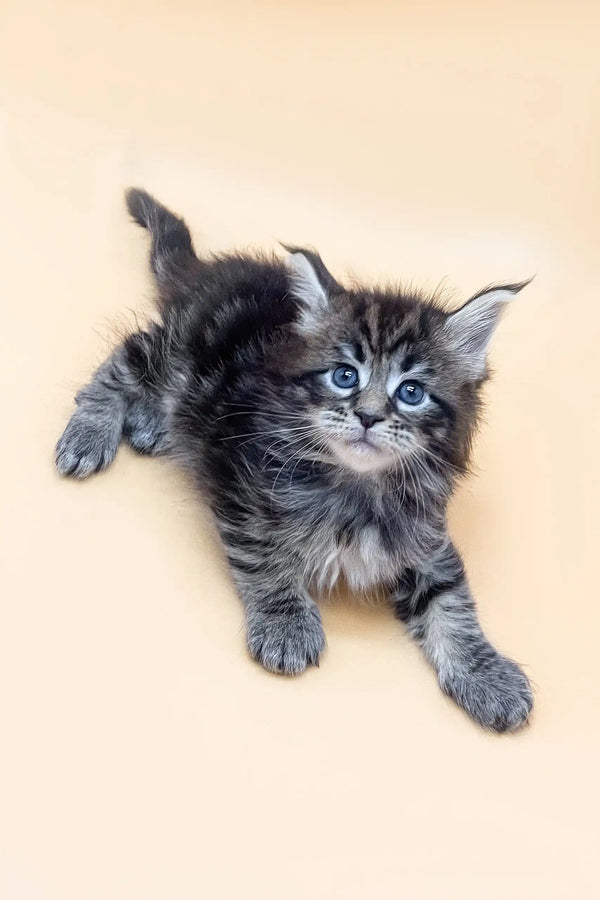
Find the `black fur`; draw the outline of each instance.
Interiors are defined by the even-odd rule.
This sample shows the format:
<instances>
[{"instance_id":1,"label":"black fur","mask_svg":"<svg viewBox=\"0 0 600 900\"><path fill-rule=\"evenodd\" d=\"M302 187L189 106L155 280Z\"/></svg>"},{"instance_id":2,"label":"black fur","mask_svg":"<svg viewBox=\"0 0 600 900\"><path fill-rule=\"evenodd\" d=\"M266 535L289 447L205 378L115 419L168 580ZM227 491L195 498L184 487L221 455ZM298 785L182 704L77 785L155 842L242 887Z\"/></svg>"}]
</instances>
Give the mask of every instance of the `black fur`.
<instances>
[{"instance_id":1,"label":"black fur","mask_svg":"<svg viewBox=\"0 0 600 900\"><path fill-rule=\"evenodd\" d=\"M167 453L189 469L212 508L246 613L249 651L270 670L295 675L320 658L325 641L315 596L342 576L355 589L388 588L397 611L436 668L443 689L485 726L502 731L523 724L531 708L531 693L524 674L492 648L479 627L461 561L446 532L446 506L457 477L466 472L485 371L485 348L502 307L523 285L487 289L452 314L430 299L397 290L344 289L330 274L316 252L288 246L289 262L270 256L234 254L198 258L186 224L141 190L131 189L126 196L130 214L152 234L151 264L158 287L159 321L125 339L76 397L78 407L57 446L56 461L60 473L82 477L110 464L123 437L138 453ZM395 388L407 379L423 385L425 400L413 408L400 400ZM356 370L358 382L347 389L336 386L332 374L339 365Z\"/></svg>"}]
</instances>

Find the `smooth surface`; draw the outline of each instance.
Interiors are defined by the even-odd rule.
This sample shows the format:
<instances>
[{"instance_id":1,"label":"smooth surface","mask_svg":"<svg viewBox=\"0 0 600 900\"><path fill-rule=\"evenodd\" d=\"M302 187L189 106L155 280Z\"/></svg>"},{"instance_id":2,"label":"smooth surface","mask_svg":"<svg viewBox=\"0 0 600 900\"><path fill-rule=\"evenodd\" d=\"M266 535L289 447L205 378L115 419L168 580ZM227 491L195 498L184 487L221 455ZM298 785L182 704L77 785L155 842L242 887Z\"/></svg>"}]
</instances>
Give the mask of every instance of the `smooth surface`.
<instances>
[{"instance_id":1,"label":"smooth surface","mask_svg":"<svg viewBox=\"0 0 600 900\"><path fill-rule=\"evenodd\" d=\"M598 895L599 608L598 521L599 190L599 6L593 2L243 3L5 1L0 9L1 145L2 537L0 651L0 896L6 900L183 900L339 898L478 900L485 898L590 898ZM536 685L536 710L529 729L511 738L484 734L439 693L433 674L386 608L362 608L344 600L323 610L330 647L319 668L294 681L266 675L245 654L241 612L207 518L179 473L164 461L136 458L123 448L112 470L83 484L59 480L52 468L53 445L72 410L72 395L106 353L115 331L152 310L146 236L127 221L121 191L140 183L189 219L198 248L274 247L276 239L316 245L338 276L349 270L366 279L396 276L431 288L443 280L460 299L492 281L537 277L511 308L496 337L486 422L475 452L476 475L455 497L452 522L490 638L523 664Z\"/></svg>"}]
</instances>

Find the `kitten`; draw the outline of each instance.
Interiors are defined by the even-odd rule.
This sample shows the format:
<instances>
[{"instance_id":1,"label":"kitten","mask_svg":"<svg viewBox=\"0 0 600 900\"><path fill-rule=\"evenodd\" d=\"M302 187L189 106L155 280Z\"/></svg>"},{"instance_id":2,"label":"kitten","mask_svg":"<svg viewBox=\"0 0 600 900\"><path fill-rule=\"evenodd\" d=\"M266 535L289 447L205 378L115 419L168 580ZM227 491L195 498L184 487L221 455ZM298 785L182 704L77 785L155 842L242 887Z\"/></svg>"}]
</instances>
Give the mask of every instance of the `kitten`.
<instances>
[{"instance_id":1,"label":"kitten","mask_svg":"<svg viewBox=\"0 0 600 900\"><path fill-rule=\"evenodd\" d=\"M357 592L384 586L397 613L436 670L441 688L483 726L501 732L524 724L532 707L531 687L519 666L496 651L481 630L460 557L448 534L445 508L457 478L466 471L486 368L486 348L501 312L525 284L486 288L453 313L414 293L342 287L329 273L316 252L289 246L287 263L273 257L236 254L197 258L186 225L145 192L133 188L126 194L129 212L152 235L151 264L158 287L159 322L129 336L106 360L76 398L77 407L55 450L59 473L83 478L110 465L123 438L138 453L170 455L190 470L212 508L247 618L247 642L251 655L271 671L295 676L318 661L326 643L315 597L342 577Z\"/></svg>"}]
</instances>

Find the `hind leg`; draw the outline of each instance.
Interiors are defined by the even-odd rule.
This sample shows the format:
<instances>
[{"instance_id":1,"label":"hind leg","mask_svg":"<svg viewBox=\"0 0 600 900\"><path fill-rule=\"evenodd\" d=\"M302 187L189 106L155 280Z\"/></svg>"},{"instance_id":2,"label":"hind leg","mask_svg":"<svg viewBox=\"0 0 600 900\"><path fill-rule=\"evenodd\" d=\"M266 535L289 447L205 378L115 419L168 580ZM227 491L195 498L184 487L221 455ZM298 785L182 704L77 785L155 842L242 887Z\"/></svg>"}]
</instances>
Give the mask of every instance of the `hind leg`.
<instances>
[{"instance_id":1,"label":"hind leg","mask_svg":"<svg viewBox=\"0 0 600 900\"><path fill-rule=\"evenodd\" d=\"M145 455L159 455L167 450L167 437L165 425L165 417L157 396L146 391L144 395L136 399L127 409L123 431L123 437L135 452Z\"/></svg>"},{"instance_id":2,"label":"hind leg","mask_svg":"<svg viewBox=\"0 0 600 900\"><path fill-rule=\"evenodd\" d=\"M160 385L156 382L157 368L152 366L152 350L157 336L141 332L130 337L110 355L95 373L91 381L76 396L77 407L57 445L55 459L59 474L82 478L110 466L124 437L137 452L156 454L166 449L166 430L160 402Z\"/></svg>"}]
</instances>

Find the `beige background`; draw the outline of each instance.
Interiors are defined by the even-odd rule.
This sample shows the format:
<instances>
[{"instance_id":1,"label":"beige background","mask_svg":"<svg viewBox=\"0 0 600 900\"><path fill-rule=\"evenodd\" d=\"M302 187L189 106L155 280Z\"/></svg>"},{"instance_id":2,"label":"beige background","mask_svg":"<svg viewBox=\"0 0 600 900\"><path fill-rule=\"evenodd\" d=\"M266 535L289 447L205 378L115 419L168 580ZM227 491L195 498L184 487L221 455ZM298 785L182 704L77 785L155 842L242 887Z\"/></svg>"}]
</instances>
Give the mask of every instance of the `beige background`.
<instances>
[{"instance_id":1,"label":"beige background","mask_svg":"<svg viewBox=\"0 0 600 900\"><path fill-rule=\"evenodd\" d=\"M597 484L600 229L598 3L521 0L401 3L4 1L0 11L2 232L2 589L0 639L0 896L6 900L184 900L234 898L441 898L596 898L599 722ZM537 277L502 323L492 351L497 377L488 390L488 418L475 452L478 476L462 488L453 506L453 532L464 553L485 626L494 642L524 664L536 687L536 709L530 728L513 738L485 735L441 695L427 666L387 609L361 609L345 599L323 611L330 646L320 668L295 681L269 676L246 657L241 612L205 516L179 473L163 461L135 458L123 448L112 470L84 484L59 480L52 468L52 448L72 408L72 394L104 355L117 327L152 309L145 235L126 221L121 191L131 183L143 185L189 219L198 247L275 246L275 239L314 243L337 274L349 269L365 278L399 276L431 288L442 280L462 298L490 281Z\"/></svg>"}]
</instances>

